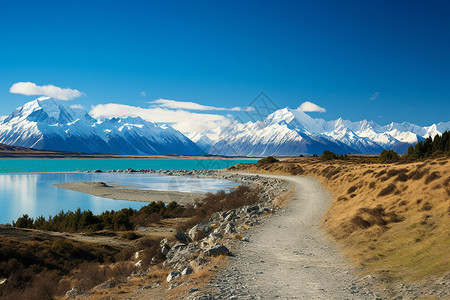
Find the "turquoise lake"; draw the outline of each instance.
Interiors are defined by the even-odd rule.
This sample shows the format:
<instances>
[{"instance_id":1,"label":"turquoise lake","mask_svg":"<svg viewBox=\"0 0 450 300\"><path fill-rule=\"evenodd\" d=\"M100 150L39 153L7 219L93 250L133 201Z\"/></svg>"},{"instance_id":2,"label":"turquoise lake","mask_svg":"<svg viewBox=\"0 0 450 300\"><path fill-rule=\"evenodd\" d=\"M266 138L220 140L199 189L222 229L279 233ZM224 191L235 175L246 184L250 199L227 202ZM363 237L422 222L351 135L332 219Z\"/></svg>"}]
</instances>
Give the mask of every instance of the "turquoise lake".
<instances>
[{"instance_id":1,"label":"turquoise lake","mask_svg":"<svg viewBox=\"0 0 450 300\"><path fill-rule=\"evenodd\" d=\"M173 170L185 169L189 170L194 169L198 170L207 169L223 169L239 163L249 163L256 162L256 160L222 159L140 159L17 159L13 158L11 159L0 159L0 173L44 172L57 172L80 171L96 170L98 169L103 171L120 169L124 170L128 168L136 169Z\"/></svg>"},{"instance_id":2,"label":"turquoise lake","mask_svg":"<svg viewBox=\"0 0 450 300\"><path fill-rule=\"evenodd\" d=\"M9 223L26 213L32 217L55 215L61 211L74 210L78 208L85 210L89 209L97 214L107 210L117 210L130 207L138 209L148 203L107 199L64 189L53 186L54 182L99 181L144 189L195 192L214 192L236 186L236 183L225 180L170 176L139 173L78 173L72 171L127 169L209 169L224 168L239 163L249 163L253 160L199 159L0 159L0 212L0 224Z\"/></svg>"}]
</instances>

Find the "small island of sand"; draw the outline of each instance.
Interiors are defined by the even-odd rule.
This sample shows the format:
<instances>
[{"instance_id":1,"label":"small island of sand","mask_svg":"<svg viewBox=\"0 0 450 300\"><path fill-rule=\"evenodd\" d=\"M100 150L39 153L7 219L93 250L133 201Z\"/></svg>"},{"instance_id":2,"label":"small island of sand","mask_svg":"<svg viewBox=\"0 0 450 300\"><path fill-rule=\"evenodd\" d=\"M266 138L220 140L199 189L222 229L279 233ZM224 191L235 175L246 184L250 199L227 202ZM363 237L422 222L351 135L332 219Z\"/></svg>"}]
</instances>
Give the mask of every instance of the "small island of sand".
<instances>
[{"instance_id":1,"label":"small island of sand","mask_svg":"<svg viewBox=\"0 0 450 300\"><path fill-rule=\"evenodd\" d=\"M195 193L172 191L145 190L129 188L124 186L116 185L113 186L103 182L65 182L53 184L57 187L84 193L100 197L113 199L116 200L122 200L144 202L160 201L166 203L174 201L180 204L194 203L200 200L205 195L201 193Z\"/></svg>"}]
</instances>

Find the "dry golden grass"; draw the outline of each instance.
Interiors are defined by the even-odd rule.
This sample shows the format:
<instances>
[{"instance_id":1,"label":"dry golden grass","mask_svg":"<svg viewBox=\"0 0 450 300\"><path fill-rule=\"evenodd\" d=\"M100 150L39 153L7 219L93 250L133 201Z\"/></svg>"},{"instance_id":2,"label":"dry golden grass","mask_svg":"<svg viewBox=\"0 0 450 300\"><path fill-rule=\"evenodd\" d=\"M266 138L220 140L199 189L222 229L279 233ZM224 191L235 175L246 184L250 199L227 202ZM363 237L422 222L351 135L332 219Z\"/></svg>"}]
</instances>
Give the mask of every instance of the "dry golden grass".
<instances>
[{"instance_id":1,"label":"dry golden grass","mask_svg":"<svg viewBox=\"0 0 450 300\"><path fill-rule=\"evenodd\" d=\"M236 234L232 236L232 238L238 240L242 240L244 237L240 234Z\"/></svg>"},{"instance_id":2,"label":"dry golden grass","mask_svg":"<svg viewBox=\"0 0 450 300\"><path fill-rule=\"evenodd\" d=\"M400 279L411 282L430 277L437 277L450 272L450 256L447 251L450 247L450 158L439 158L404 164L386 164L364 163L356 159L348 161L329 161L325 162L312 158L296 158L273 164L262 166L255 165L247 166L238 166L239 170L296 175L313 176L319 179L333 195L333 201L323 218L323 229L332 236L355 264L366 269L366 273L377 274L394 279Z\"/></svg>"},{"instance_id":3,"label":"dry golden grass","mask_svg":"<svg viewBox=\"0 0 450 300\"><path fill-rule=\"evenodd\" d=\"M166 295L167 299L185 299L188 291L192 288L197 288L202 291L206 293L205 287L210 280L211 280L218 270L224 268L228 262L228 256L216 256L218 257L213 257L199 268L195 269L194 273L193 273L182 278L181 280L185 282L184 284L167 291ZM169 286L169 284L166 285Z\"/></svg>"},{"instance_id":4,"label":"dry golden grass","mask_svg":"<svg viewBox=\"0 0 450 300\"><path fill-rule=\"evenodd\" d=\"M126 298L139 299L185 299L188 293L191 288L197 288L200 290L208 292L204 288L211 278L212 279L216 272L227 264L228 260L228 256L219 256L211 258L201 265L192 266L195 270L193 273L174 280L169 283L166 279L168 275L172 270L166 269L159 266L153 266L147 274L143 277L135 277L110 289L93 289L91 293L87 296L90 299L122 299ZM184 283L169 290L170 285L180 281ZM152 288L143 290L139 288L150 285Z\"/></svg>"}]
</instances>

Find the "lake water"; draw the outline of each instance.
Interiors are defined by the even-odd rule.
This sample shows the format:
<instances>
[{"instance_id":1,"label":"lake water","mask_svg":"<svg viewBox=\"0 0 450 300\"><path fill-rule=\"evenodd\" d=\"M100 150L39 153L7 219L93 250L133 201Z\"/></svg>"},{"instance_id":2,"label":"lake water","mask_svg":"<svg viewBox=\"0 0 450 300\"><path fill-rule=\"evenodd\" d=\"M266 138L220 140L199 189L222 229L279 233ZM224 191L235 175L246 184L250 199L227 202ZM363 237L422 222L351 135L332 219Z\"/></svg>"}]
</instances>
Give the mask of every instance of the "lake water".
<instances>
[{"instance_id":1,"label":"lake water","mask_svg":"<svg viewBox=\"0 0 450 300\"><path fill-rule=\"evenodd\" d=\"M69 171L98 169L105 170L133 168L134 169L193 169L224 168L242 162L254 162L250 160L240 160L210 159L203 161L196 159L0 159L0 190L0 224L9 223L24 214L34 217L54 215L63 210L89 209L97 214L107 210L117 210L129 207L137 209L147 204L142 202L122 201L103 198L55 187L53 183L84 181L99 181L134 187L141 189L163 190L192 192L214 192L222 189L226 189L238 185L233 182L225 180L209 179L133 173L67 173ZM56 172L62 171L66 173L22 173L25 172Z\"/></svg>"},{"instance_id":2,"label":"lake water","mask_svg":"<svg viewBox=\"0 0 450 300\"><path fill-rule=\"evenodd\" d=\"M115 170L119 169L124 170L128 168L136 169L173 170L185 169L189 170L194 169L198 170L207 169L223 169L239 163L249 163L256 162L256 160L228 159L0 159L0 173L44 172L53 172L99 170L105 171L110 170Z\"/></svg>"}]
</instances>

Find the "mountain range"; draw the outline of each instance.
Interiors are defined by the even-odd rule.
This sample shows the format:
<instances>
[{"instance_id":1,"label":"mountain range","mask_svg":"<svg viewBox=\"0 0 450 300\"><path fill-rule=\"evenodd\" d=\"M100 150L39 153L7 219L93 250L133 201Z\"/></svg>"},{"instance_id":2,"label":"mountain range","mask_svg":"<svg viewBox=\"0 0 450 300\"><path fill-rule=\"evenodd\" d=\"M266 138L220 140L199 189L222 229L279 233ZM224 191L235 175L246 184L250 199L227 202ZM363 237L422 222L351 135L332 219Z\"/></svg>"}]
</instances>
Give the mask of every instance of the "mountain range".
<instances>
[{"instance_id":1,"label":"mountain range","mask_svg":"<svg viewBox=\"0 0 450 300\"><path fill-rule=\"evenodd\" d=\"M115 118L99 120L95 119L82 109L67 106L61 101L46 97L41 97L16 109L0 123L0 143L16 146L47 150L93 153L141 155L171 154L190 155L207 154L229 156L259 156L276 155L280 156L295 155L321 154L325 149L338 153L377 154L386 149L393 149L399 153L405 153L408 146L450 129L450 122L435 124L423 127L410 123L393 123L383 126L371 121L352 122L341 118L331 121L311 117L301 110L286 108L278 110L267 116L266 120L243 123L235 123L231 126L204 132L193 132L186 135L166 124L158 124L146 121L138 117Z\"/></svg>"},{"instance_id":2,"label":"mountain range","mask_svg":"<svg viewBox=\"0 0 450 300\"><path fill-rule=\"evenodd\" d=\"M353 122L340 118L330 122L319 118L313 118L299 109L284 108L276 111L268 116L265 120L242 124L238 123L226 128L219 128L214 131L202 133L193 133L188 136L202 148L212 155L239 156L297 155L320 154L326 150L341 154L349 153L362 154L378 154L385 149L392 149L399 153L406 153L408 146L423 140L429 136L434 136L450 129L450 122L435 124L423 127L406 122L402 123L393 123L383 126L379 125L372 121L365 121Z\"/></svg>"},{"instance_id":3,"label":"mountain range","mask_svg":"<svg viewBox=\"0 0 450 300\"><path fill-rule=\"evenodd\" d=\"M94 119L84 110L67 106L60 101L51 98L41 97L18 108L0 123L0 143L16 146L48 150L93 153L145 155L162 154L172 154L195 155L201 151L197 145L180 132L168 125L159 125L152 122L148 122L138 117L116 118L101 120Z\"/></svg>"}]
</instances>

